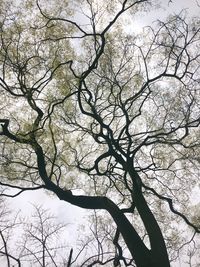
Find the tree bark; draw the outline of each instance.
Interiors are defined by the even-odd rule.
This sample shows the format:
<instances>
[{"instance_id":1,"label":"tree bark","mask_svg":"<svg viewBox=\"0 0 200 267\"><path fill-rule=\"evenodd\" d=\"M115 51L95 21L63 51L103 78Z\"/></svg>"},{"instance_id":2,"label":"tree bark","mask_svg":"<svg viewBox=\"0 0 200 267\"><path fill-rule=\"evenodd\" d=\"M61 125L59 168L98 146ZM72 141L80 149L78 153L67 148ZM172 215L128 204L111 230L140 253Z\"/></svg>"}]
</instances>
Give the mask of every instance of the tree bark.
<instances>
[{"instance_id":1,"label":"tree bark","mask_svg":"<svg viewBox=\"0 0 200 267\"><path fill-rule=\"evenodd\" d=\"M134 199L136 207L141 217L145 227L149 236L151 247L151 251L147 248L142 240L132 225L122 211L118 207L116 204L106 197L93 196L75 196L68 190L64 190L51 181L48 176L46 169L44 154L41 146L34 140L30 140L26 142L31 144L36 154L37 158L37 162L39 174L44 183L44 187L49 190L55 193L58 197L60 199L77 206L87 209L103 209L109 212L116 224L119 230L122 235L127 246L137 266L138 267L170 267L165 242L158 224L153 215L141 191L136 182L134 188ZM129 172L134 182L141 179L140 178L133 168L130 169ZM9 138L16 141L21 143L23 141L12 135ZM4 130L4 135L8 136L9 132L6 135Z\"/></svg>"},{"instance_id":2,"label":"tree bark","mask_svg":"<svg viewBox=\"0 0 200 267\"><path fill-rule=\"evenodd\" d=\"M170 264L166 247L163 235L159 226L145 199L142 192L141 188L138 184L138 182L135 182L134 185L133 193L134 203L142 220L148 235L151 247L151 258L154 267L170 267ZM132 170L130 174L131 174L133 180L136 181L140 181L140 177L136 171Z\"/></svg>"},{"instance_id":3,"label":"tree bark","mask_svg":"<svg viewBox=\"0 0 200 267\"><path fill-rule=\"evenodd\" d=\"M136 195L136 206L141 216L148 233L150 236L151 244L153 249L151 251L147 248L142 240L132 225L122 211L118 207L116 204L106 197L92 196L74 196L70 191L66 191L59 187L50 180L46 172L44 155L41 146L37 145L34 146L37 158L39 173L41 177L44 182L47 189L55 193L60 199L77 206L87 209L103 209L109 212L109 213L115 222L119 230L122 235L127 246L137 266L138 267L169 267L166 257L166 249L162 235L159 227L144 198L141 194ZM154 242L161 241L161 245ZM156 249L158 249L158 255L156 256ZM154 256L158 257L158 259L153 258L156 257Z\"/></svg>"}]
</instances>

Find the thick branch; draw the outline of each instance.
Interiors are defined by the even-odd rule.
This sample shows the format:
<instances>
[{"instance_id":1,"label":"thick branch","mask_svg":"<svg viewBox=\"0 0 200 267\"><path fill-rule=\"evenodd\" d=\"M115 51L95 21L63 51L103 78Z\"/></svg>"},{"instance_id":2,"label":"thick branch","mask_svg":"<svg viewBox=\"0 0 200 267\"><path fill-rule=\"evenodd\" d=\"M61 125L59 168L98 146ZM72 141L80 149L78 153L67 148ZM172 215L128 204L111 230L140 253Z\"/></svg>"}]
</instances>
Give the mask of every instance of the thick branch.
<instances>
[{"instance_id":1,"label":"thick branch","mask_svg":"<svg viewBox=\"0 0 200 267\"><path fill-rule=\"evenodd\" d=\"M133 193L134 203L137 209L144 224L146 230L148 234L151 246L152 258L154 262L155 266L170 267L167 251L163 236L160 228L157 222L146 201L142 193L140 185L139 186L140 179L139 175L133 170L131 170L130 173L134 182L134 186Z\"/></svg>"},{"instance_id":2,"label":"thick branch","mask_svg":"<svg viewBox=\"0 0 200 267\"><path fill-rule=\"evenodd\" d=\"M3 135L14 141L18 143L30 144L30 140L26 139L22 137L20 137L11 133L8 128L9 124L9 120L7 119L0 119L0 124L2 128L2 132L1 130L0 135Z\"/></svg>"},{"instance_id":3,"label":"thick branch","mask_svg":"<svg viewBox=\"0 0 200 267\"><path fill-rule=\"evenodd\" d=\"M48 177L45 166L45 161L43 152L41 147L39 144L35 144L34 147L37 156L37 160L39 173L47 189L55 193L60 199L77 206L82 208L91 209L102 209L107 210L112 217L115 222L127 245L130 251L136 262L138 267L147 267L150 265L146 265L151 261L149 251L146 247L136 231L124 214L117 206L117 205L106 197L94 196L73 196L70 190L65 191L53 183Z\"/></svg>"}]
</instances>

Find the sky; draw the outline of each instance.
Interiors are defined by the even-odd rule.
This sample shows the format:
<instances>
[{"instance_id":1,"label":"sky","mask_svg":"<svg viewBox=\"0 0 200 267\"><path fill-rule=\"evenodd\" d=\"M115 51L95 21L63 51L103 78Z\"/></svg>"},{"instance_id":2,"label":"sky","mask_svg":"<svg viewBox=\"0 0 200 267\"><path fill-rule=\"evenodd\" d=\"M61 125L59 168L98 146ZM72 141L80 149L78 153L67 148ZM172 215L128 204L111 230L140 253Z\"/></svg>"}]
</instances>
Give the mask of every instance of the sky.
<instances>
[{"instance_id":1,"label":"sky","mask_svg":"<svg viewBox=\"0 0 200 267\"><path fill-rule=\"evenodd\" d=\"M173 0L169 4L169 0L160 0L159 2L160 8L156 9L153 10L147 13L144 13L141 17L141 13L140 13L133 18L132 23L129 21L130 24L127 27L127 32L131 32L135 31L136 32L140 32L144 26L150 25L150 26L157 20L163 20L169 16L171 14L179 14L182 10L186 10L190 16L194 16L199 15L200 11L200 7L198 7L197 5L197 1L195 0ZM199 1L199 6L200 6L200 0Z\"/></svg>"},{"instance_id":2,"label":"sky","mask_svg":"<svg viewBox=\"0 0 200 267\"><path fill-rule=\"evenodd\" d=\"M22 213L27 214L31 212L31 204L33 203L38 205L42 205L46 208L53 212L56 216L58 221L62 221L70 226L66 229L71 233L73 232L76 238L76 229L80 222L84 223L86 222L84 218L85 214L84 210L67 203L47 194L42 190L38 191L31 192L29 191L24 193L13 199L8 199L12 209L19 209ZM198 9L195 0L173 0L169 5L167 0L162 0L161 3L163 7L162 10L155 10L144 16L137 16L129 26L129 30L131 31L134 29L139 30L144 26L148 24L152 24L156 19L162 19L168 16L168 14L179 13L183 9L187 9L189 14L194 15L199 15L200 7ZM179 266L177 263L177 267Z\"/></svg>"},{"instance_id":3,"label":"sky","mask_svg":"<svg viewBox=\"0 0 200 267\"><path fill-rule=\"evenodd\" d=\"M154 10L154 11L139 19L138 17L136 20L138 29L146 25L153 23L156 19L160 19L166 17L167 17L168 14L177 13L184 9L187 9L189 14L196 15L198 15L200 11L200 6L198 9L195 0L173 0L171 4L170 2L169 5L167 0L162 0L161 5L163 6L162 11L162 13L160 9L158 10ZM72 208L72 205L65 203L64 205L63 202L52 197L50 198L41 190L37 191L39 192L26 192L19 196L14 199L13 201L11 200L14 204L15 205L20 207L26 205L30 205L24 203L30 203L35 202L42 203L47 207L57 210L57 207L60 205L61 210L65 209L65 205L68 205L68 210L73 209L73 216L75 217L81 214L80 209L82 212L82 209L75 207ZM133 25L130 25L130 27L135 28L135 21L133 21ZM58 209L60 211L57 213L63 213ZM64 215L66 213L64 212L63 212Z\"/></svg>"}]
</instances>

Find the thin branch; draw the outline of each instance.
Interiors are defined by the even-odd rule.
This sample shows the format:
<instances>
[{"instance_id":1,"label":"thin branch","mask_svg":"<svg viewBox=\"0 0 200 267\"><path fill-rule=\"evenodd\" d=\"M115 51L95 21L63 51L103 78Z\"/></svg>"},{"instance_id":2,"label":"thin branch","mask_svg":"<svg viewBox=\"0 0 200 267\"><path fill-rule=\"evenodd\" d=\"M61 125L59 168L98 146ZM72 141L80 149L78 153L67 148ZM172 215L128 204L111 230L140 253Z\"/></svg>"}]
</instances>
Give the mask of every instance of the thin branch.
<instances>
[{"instance_id":1,"label":"thin branch","mask_svg":"<svg viewBox=\"0 0 200 267\"><path fill-rule=\"evenodd\" d=\"M181 217L186 223L187 224L192 227L195 231L195 232L200 233L200 231L199 227L196 226L188 220L186 216L183 214L174 209L172 199L171 199L167 197L165 197L156 192L156 190L152 188L147 186L143 183L142 182L142 187L146 188L145 189L150 191L156 196L160 199L166 201L169 205L171 211L175 214Z\"/></svg>"}]
</instances>

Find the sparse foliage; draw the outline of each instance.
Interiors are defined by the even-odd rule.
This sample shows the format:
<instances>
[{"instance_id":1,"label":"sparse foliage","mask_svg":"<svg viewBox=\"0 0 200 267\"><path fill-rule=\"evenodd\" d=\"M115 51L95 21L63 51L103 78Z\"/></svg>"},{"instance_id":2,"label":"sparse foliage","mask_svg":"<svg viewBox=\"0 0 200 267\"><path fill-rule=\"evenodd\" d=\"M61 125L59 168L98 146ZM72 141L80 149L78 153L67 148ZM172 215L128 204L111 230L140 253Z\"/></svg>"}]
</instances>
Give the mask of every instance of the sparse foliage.
<instances>
[{"instance_id":1,"label":"sparse foliage","mask_svg":"<svg viewBox=\"0 0 200 267\"><path fill-rule=\"evenodd\" d=\"M0 184L18 190L14 196L28 190L35 190L42 188L49 190L62 200L83 208L96 210L93 232L97 246L97 255L86 261L82 266L90 266L112 264L116 266L157 267L169 267L170 263L182 257L185 262L188 255L191 263L193 257L198 250L194 245L189 249L200 230L189 208L192 193L198 182L200 166L199 156L200 94L199 88L200 62L200 18L188 19L185 12L171 16L165 21L159 21L153 26L145 28L140 34L127 34L123 21L125 17L152 8L156 3L152 1L142 0L106 1L85 0L81 1L66 1L56 6L53 0L48 3L30 1L26 2L30 17L17 7L11 13L5 6L1 11L0 61L1 119L1 177ZM182 234L179 225L188 229L187 235ZM29 229L30 236L36 237L35 229ZM113 231L106 227L107 221L112 226ZM188 254L184 252L183 248L188 248Z\"/></svg>"}]
</instances>

